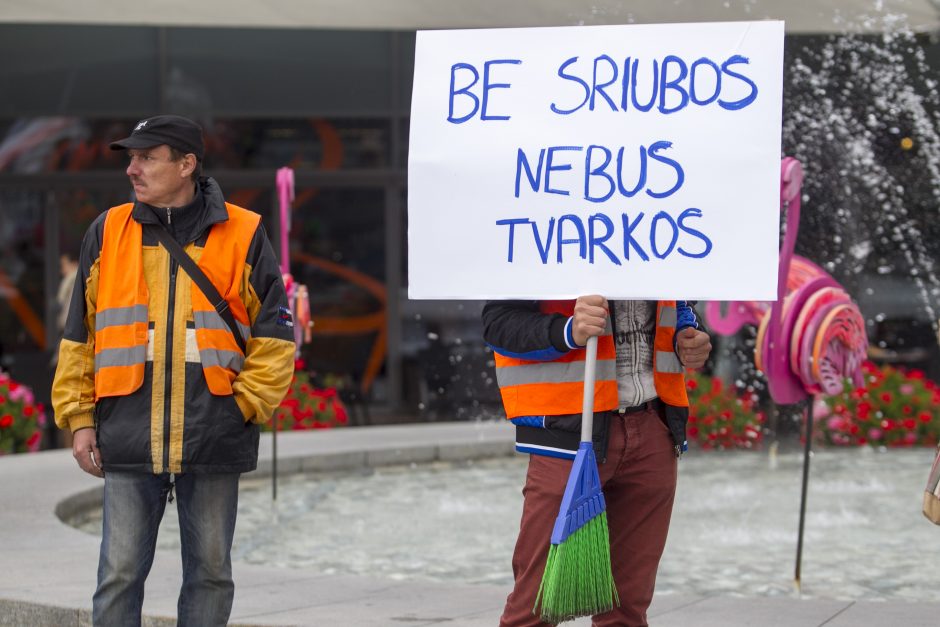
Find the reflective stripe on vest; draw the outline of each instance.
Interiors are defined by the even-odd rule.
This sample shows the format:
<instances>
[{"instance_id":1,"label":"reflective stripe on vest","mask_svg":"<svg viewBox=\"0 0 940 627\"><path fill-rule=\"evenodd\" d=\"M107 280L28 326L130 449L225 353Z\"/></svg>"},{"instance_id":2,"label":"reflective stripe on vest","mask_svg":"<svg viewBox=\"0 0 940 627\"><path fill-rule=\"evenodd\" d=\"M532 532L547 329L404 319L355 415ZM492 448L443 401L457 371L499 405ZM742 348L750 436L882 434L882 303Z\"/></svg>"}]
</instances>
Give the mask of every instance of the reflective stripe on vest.
<instances>
[{"instance_id":1,"label":"reflective stripe on vest","mask_svg":"<svg viewBox=\"0 0 940 627\"><path fill-rule=\"evenodd\" d=\"M242 281L248 250L260 221L260 215L230 204L226 203L229 219L212 227L198 262L200 267L226 301L235 319L239 332L247 342L250 336L250 319L239 290ZM209 389L215 395L232 395L232 383L244 364L244 356L231 330L195 283L191 287L195 333L200 359Z\"/></svg>"},{"instance_id":2,"label":"reflective stripe on vest","mask_svg":"<svg viewBox=\"0 0 940 627\"><path fill-rule=\"evenodd\" d=\"M149 293L143 277L142 246L142 229L131 217L133 204L126 204L110 209L105 219L99 263L99 277L95 324L95 398L125 395L136 391L143 384L148 340L148 309ZM137 254L125 254L136 249Z\"/></svg>"},{"instance_id":3,"label":"reflective stripe on vest","mask_svg":"<svg viewBox=\"0 0 940 627\"><path fill-rule=\"evenodd\" d=\"M222 317L214 309L211 311L194 311L194 322L196 327L200 328L224 330L228 330L228 326ZM250 326L242 323L237 320L235 321L241 336L247 342L250 335Z\"/></svg>"},{"instance_id":4,"label":"reflective stripe on vest","mask_svg":"<svg viewBox=\"0 0 940 627\"><path fill-rule=\"evenodd\" d=\"M502 387L530 384L583 382L585 369L583 361L566 363L548 362L508 367L497 367L497 383ZM596 378L602 380L616 380L615 360L598 360Z\"/></svg>"}]
</instances>

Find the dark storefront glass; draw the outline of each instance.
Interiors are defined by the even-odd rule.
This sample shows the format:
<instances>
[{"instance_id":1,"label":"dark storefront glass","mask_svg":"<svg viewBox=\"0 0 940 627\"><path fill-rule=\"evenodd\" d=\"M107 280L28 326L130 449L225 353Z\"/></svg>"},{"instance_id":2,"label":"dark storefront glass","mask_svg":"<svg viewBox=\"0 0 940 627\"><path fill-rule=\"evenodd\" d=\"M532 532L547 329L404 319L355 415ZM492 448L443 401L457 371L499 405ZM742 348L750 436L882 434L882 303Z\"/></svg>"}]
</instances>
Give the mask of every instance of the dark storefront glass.
<instances>
[{"instance_id":1,"label":"dark storefront glass","mask_svg":"<svg viewBox=\"0 0 940 627\"><path fill-rule=\"evenodd\" d=\"M292 218L291 241L291 270L297 280L309 287L311 310L314 322L314 341L303 349L303 356L308 365L321 379L338 380L347 387L353 387L369 398L384 397L386 392L375 388L385 364L386 302L388 297L385 286L384 190L380 188L319 189L308 188L298 191Z\"/></svg>"},{"instance_id":2,"label":"dark storefront glass","mask_svg":"<svg viewBox=\"0 0 940 627\"><path fill-rule=\"evenodd\" d=\"M3 216L0 226L0 290L4 297L0 303L0 342L8 352L41 349L47 348L44 314L46 306L46 250L77 259L85 230L103 209L128 200L127 190L70 190L46 191L3 189L0 193L0 210ZM57 212L61 227L55 236L55 241L47 240L46 217L52 211ZM53 276L59 278L59 269L57 264L53 269ZM58 291L59 283L50 286L53 292Z\"/></svg>"},{"instance_id":3,"label":"dark storefront glass","mask_svg":"<svg viewBox=\"0 0 940 627\"><path fill-rule=\"evenodd\" d=\"M108 149L108 142L126 136L132 123L131 119L88 120L83 118L62 116L44 116L0 119L0 174L31 174L101 170L122 172L125 162L124 155Z\"/></svg>"},{"instance_id":4,"label":"dark storefront glass","mask_svg":"<svg viewBox=\"0 0 940 627\"><path fill-rule=\"evenodd\" d=\"M370 169L387 167L390 161L389 146L390 125L388 119L307 118L306 119L258 120L220 119L207 125L207 169L264 169L288 166L303 170L327 170Z\"/></svg>"},{"instance_id":5,"label":"dark storefront glass","mask_svg":"<svg viewBox=\"0 0 940 627\"><path fill-rule=\"evenodd\" d=\"M0 188L0 282L0 365L18 379L35 388L39 400L46 400L48 386L51 379L51 365L61 332L60 308L68 299L73 281L63 279L62 255L77 261L85 231L103 209L128 201L128 191L125 186L118 187L41 190L34 188L14 189Z\"/></svg>"},{"instance_id":6,"label":"dark storefront glass","mask_svg":"<svg viewBox=\"0 0 940 627\"><path fill-rule=\"evenodd\" d=\"M305 112L316 111L338 115L387 113L391 107L391 33L383 31L316 31L302 30L173 28L165 31L168 69L167 102L172 109L198 115L211 111L220 116L236 115L241 117L296 116Z\"/></svg>"},{"instance_id":7,"label":"dark storefront glass","mask_svg":"<svg viewBox=\"0 0 940 627\"><path fill-rule=\"evenodd\" d=\"M408 302L404 285L407 141L415 42L414 32L13 25L0 27L0 168L0 236L5 249L0 268L21 291L30 313L0 289L0 341L8 357L5 365L39 388L58 335L55 296L59 283L58 252L78 254L83 232L104 209L130 200L125 174L126 154L109 150L108 143L125 136L139 120L164 111L189 116L204 125L207 150L205 173L218 179L229 201L258 212L277 251L280 228L273 185L277 167L293 166L297 179L290 243L291 269L297 280L309 286L315 329L303 357L322 382L345 385L361 401L427 417L454 417L458 404L478 401L481 389L464 383L479 378L492 398L494 387L476 372L463 372L488 359L479 337L479 313L465 303ZM388 262L401 252L402 264Z\"/></svg>"},{"instance_id":8,"label":"dark storefront glass","mask_svg":"<svg viewBox=\"0 0 940 627\"><path fill-rule=\"evenodd\" d=\"M413 73L412 69L414 66L416 38L415 33L400 33L398 40L398 48L400 63L399 67L402 69L401 83L396 104L403 112L408 113L411 105L411 98L413 87Z\"/></svg>"},{"instance_id":9,"label":"dark storefront glass","mask_svg":"<svg viewBox=\"0 0 940 627\"><path fill-rule=\"evenodd\" d=\"M270 120L221 118L213 121L199 120L204 124L207 149L205 171L274 169L287 165L299 170L366 170L389 167L392 159L390 141L391 121L380 118L312 118ZM40 117L0 120L0 173L23 174L93 171L123 172L126 162L125 153L110 150L108 144L127 135L139 118L124 118L92 121L73 117Z\"/></svg>"},{"instance_id":10,"label":"dark storefront glass","mask_svg":"<svg viewBox=\"0 0 940 627\"><path fill-rule=\"evenodd\" d=\"M0 117L58 115L97 117L131 115L156 109L158 105L157 29L141 27L69 26L6 24L0 27Z\"/></svg>"},{"instance_id":11,"label":"dark storefront glass","mask_svg":"<svg viewBox=\"0 0 940 627\"><path fill-rule=\"evenodd\" d=\"M261 213L271 241L277 249L280 228L273 186L276 167L292 165L298 176L290 237L291 269L299 281L310 286L311 306L316 322L313 341L302 355L324 383L345 385L371 401L383 402L389 399L385 381L386 339L385 186L358 179L387 166L390 160L389 119L218 120L207 131L206 174L217 175L229 201ZM78 174L71 185L53 184L53 192L21 191L7 184L0 198L3 230L16 229L16 244L9 244L9 274L28 287L35 339L13 310L17 300L5 299L0 302L0 337L7 346L8 369L15 371L34 370L43 350L47 289L42 267L44 212L53 211L58 227L57 243L61 252L77 255L86 227L105 209L131 199L124 173L125 154L108 149L109 141L125 135L135 119L87 121L75 118L38 118L1 121L0 129L13 157L0 170L0 175L46 177L25 179L27 187L42 188L46 179L55 184L63 172ZM347 170L357 174L348 186L316 185L303 177L313 172L329 183L328 172ZM52 129L42 141L23 134L23 129ZM34 385L49 385L29 376Z\"/></svg>"},{"instance_id":12,"label":"dark storefront glass","mask_svg":"<svg viewBox=\"0 0 940 627\"><path fill-rule=\"evenodd\" d=\"M43 213L45 197L44 192L21 190L0 190L0 206L3 212L3 219L0 223L0 293L3 297L0 301L0 351L5 361L12 353L28 350L45 349L44 310L45 306L44 281L44 234Z\"/></svg>"}]
</instances>

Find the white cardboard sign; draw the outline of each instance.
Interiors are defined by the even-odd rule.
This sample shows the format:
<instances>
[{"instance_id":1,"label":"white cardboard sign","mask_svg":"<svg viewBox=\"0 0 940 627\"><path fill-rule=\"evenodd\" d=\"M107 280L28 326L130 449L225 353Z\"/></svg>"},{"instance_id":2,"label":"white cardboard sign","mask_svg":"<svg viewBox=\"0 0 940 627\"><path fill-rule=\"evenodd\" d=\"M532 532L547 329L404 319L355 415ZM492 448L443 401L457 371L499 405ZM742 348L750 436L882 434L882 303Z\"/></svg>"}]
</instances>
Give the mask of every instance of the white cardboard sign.
<instances>
[{"instance_id":1,"label":"white cardboard sign","mask_svg":"<svg viewBox=\"0 0 940 627\"><path fill-rule=\"evenodd\" d=\"M409 297L416 299L567 299L591 293L626 299L776 300L777 280L784 22L752 22L436 31L418 32L410 133L408 218Z\"/></svg>"}]
</instances>

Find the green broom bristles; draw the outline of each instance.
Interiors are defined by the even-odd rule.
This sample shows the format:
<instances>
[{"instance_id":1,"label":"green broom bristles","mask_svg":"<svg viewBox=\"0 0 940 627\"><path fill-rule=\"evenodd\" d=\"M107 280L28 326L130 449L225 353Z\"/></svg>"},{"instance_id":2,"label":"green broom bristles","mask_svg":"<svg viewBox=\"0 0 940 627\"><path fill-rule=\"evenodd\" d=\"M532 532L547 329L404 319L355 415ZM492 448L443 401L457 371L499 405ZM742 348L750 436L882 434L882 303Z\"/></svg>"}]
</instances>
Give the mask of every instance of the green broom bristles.
<instances>
[{"instance_id":1,"label":"green broom bristles","mask_svg":"<svg viewBox=\"0 0 940 627\"><path fill-rule=\"evenodd\" d=\"M543 621L555 624L578 617L598 614L610 611L619 600L612 574L610 555L609 535L606 510L589 521L559 544L551 544L545 569L533 611Z\"/></svg>"}]
</instances>

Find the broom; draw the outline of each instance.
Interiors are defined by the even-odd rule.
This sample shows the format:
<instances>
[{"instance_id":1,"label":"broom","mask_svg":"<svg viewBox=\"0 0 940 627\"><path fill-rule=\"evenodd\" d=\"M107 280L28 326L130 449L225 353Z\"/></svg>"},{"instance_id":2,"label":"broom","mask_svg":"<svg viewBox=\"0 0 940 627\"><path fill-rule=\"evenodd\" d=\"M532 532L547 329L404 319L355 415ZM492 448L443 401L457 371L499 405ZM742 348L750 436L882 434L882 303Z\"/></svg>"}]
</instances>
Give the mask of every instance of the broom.
<instances>
[{"instance_id":1,"label":"broom","mask_svg":"<svg viewBox=\"0 0 940 627\"><path fill-rule=\"evenodd\" d=\"M555 624L581 616L593 615L608 611L620 603L612 575L607 517L593 445L593 414L597 345L597 336L588 338L586 349L581 441L568 480L558 516L554 526L547 561L533 611L542 621Z\"/></svg>"}]
</instances>

